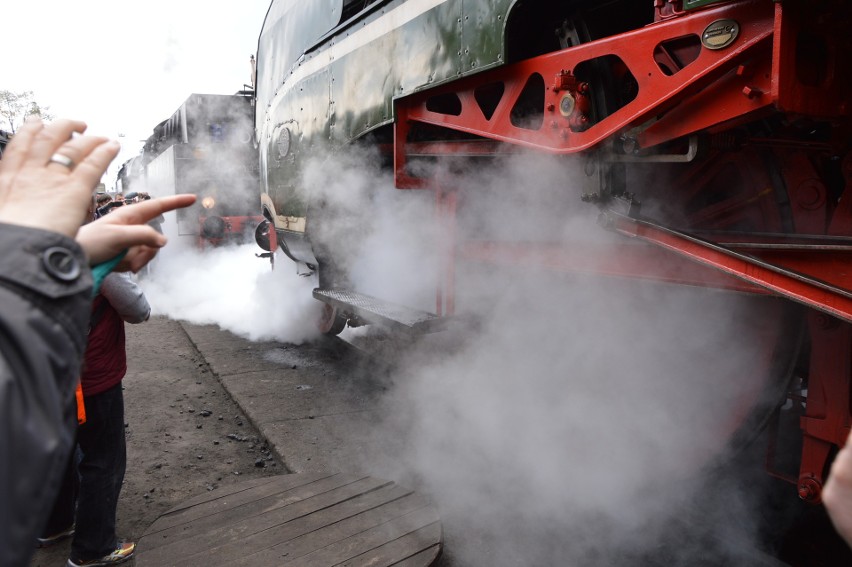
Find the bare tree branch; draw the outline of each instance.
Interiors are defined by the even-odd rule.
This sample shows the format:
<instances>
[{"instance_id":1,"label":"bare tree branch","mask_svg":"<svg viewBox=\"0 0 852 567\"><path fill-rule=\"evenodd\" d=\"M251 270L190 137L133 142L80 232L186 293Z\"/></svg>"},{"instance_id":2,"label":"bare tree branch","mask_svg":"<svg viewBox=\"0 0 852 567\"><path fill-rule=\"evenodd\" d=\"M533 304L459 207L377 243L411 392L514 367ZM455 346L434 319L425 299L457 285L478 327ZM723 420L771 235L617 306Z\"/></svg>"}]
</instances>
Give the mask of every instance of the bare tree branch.
<instances>
[{"instance_id":1,"label":"bare tree branch","mask_svg":"<svg viewBox=\"0 0 852 567\"><path fill-rule=\"evenodd\" d=\"M2 116L4 123L8 125L11 132L14 133L17 127L22 123L26 116L33 115L39 116L45 120L52 120L53 116L48 113L49 107L40 105L34 98L33 91L14 92L6 90L0 90L0 116Z\"/></svg>"}]
</instances>

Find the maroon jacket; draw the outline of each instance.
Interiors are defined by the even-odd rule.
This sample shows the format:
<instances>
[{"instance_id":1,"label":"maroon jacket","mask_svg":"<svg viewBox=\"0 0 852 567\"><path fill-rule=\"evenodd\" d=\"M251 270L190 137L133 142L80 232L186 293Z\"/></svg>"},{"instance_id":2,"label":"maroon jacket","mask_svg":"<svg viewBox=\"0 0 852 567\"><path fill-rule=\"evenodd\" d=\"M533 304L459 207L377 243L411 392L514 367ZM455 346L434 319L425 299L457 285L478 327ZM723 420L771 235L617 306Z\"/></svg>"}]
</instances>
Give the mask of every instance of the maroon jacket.
<instances>
[{"instance_id":1,"label":"maroon jacket","mask_svg":"<svg viewBox=\"0 0 852 567\"><path fill-rule=\"evenodd\" d=\"M124 322L139 323L146 320L150 312L150 308L139 286L126 275L113 273L106 277L99 293L95 298L92 305L92 316L81 380L84 396L88 397L105 391L120 383L126 372L126 355Z\"/></svg>"}]
</instances>

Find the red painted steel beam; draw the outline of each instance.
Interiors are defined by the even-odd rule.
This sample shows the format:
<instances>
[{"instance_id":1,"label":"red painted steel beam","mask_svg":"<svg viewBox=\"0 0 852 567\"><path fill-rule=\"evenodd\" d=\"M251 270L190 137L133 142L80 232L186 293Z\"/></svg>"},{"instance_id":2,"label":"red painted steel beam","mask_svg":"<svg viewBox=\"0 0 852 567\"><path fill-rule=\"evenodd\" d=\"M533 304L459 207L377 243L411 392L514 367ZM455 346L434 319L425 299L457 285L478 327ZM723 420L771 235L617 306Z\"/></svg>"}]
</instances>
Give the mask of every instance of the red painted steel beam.
<instances>
[{"instance_id":1,"label":"red painted steel beam","mask_svg":"<svg viewBox=\"0 0 852 567\"><path fill-rule=\"evenodd\" d=\"M779 108L785 111L826 118L848 116L852 113L852 106L849 102L849 90L852 86L848 65L848 55L851 44L847 24L850 11L839 1L833 14L834 18L826 22L810 2L775 2L775 16L772 64L772 85L771 96ZM824 41L827 48L823 58L804 60L797 50L801 48L800 41L818 45ZM812 80L805 84L799 75L804 71L815 71L821 66L826 76L819 80ZM804 31L806 39L799 39Z\"/></svg>"},{"instance_id":2,"label":"red painted steel beam","mask_svg":"<svg viewBox=\"0 0 852 567\"><path fill-rule=\"evenodd\" d=\"M791 271L796 272L845 290L852 290L852 237L815 234L736 233L728 232L699 232L690 232L693 237L713 242L721 247L742 253Z\"/></svg>"},{"instance_id":3,"label":"red painted steel beam","mask_svg":"<svg viewBox=\"0 0 852 567\"><path fill-rule=\"evenodd\" d=\"M736 245L729 248L758 258L762 261L811 278L843 290L852 290L852 249L846 247L835 249L807 246L800 248L783 248L773 249L749 247L748 245Z\"/></svg>"},{"instance_id":4,"label":"red painted steel beam","mask_svg":"<svg viewBox=\"0 0 852 567\"><path fill-rule=\"evenodd\" d=\"M572 242L569 246L541 243L519 243L488 241L470 241L459 244L458 254L462 259L499 265L522 266L569 273L622 277L755 293L771 293L766 289L690 259L677 257L662 248L643 243L614 243ZM755 257L759 260L806 276L844 290L852 289L852 245L831 245L797 244L785 242L774 244L732 241L715 243L721 247Z\"/></svg>"},{"instance_id":5,"label":"red painted steel beam","mask_svg":"<svg viewBox=\"0 0 852 567\"><path fill-rule=\"evenodd\" d=\"M767 47L766 57L760 57L746 65L740 65L717 81L709 88L685 100L677 107L662 115L660 119L643 130L637 137L638 147L645 148L705 129L716 128L728 129L740 122L752 121L773 110L769 104L772 85L771 74L771 62Z\"/></svg>"},{"instance_id":6,"label":"red painted steel beam","mask_svg":"<svg viewBox=\"0 0 852 567\"><path fill-rule=\"evenodd\" d=\"M694 261L679 258L664 250L645 243L629 242L617 242L605 243L572 241L570 245L522 242L468 241L458 244L458 258L498 265L528 267L575 274L627 278L762 294L770 293L764 289Z\"/></svg>"},{"instance_id":7,"label":"red painted steel beam","mask_svg":"<svg viewBox=\"0 0 852 567\"><path fill-rule=\"evenodd\" d=\"M808 321L810 329L812 350L810 360L806 414L799 419L803 435L802 456L797 484L799 497L813 503L819 503L827 471L826 465L836 448L843 445L849 434L852 418L850 414L850 401L852 393L852 327L847 323L842 323L816 312L810 312Z\"/></svg>"},{"instance_id":8,"label":"red painted steel beam","mask_svg":"<svg viewBox=\"0 0 852 567\"><path fill-rule=\"evenodd\" d=\"M811 276L789 270L734 251L705 240L656 225L609 211L606 215L606 226L621 234L654 244L705 265L712 267L777 294L852 323L852 293L848 290L818 280Z\"/></svg>"},{"instance_id":9,"label":"red painted steel beam","mask_svg":"<svg viewBox=\"0 0 852 567\"><path fill-rule=\"evenodd\" d=\"M397 167L403 164L401 153L411 123L422 122L552 153L567 154L589 149L618 132L657 117L705 89L726 74L732 72L759 48L766 58L771 57L771 40L776 20L772 4L761 2L740 2L702 11L615 36L583 44L487 71L396 101L396 137ZM564 72L573 70L582 63L614 54L622 61L638 83L638 94L633 100L584 131L571 130L568 118L561 115L558 109L564 91L551 85ZM740 35L732 45L721 50L702 49L695 61L673 75L666 74L653 58L654 51L661 43L689 35L698 35L713 22L724 18L735 18L741 26ZM762 89L768 88L767 78L761 73L761 88L750 90L748 96L742 93L743 85L748 86L748 77L734 76L737 105L726 109L727 97L691 119L689 130L695 130L771 106L773 101ZM511 113L530 77L541 76L546 87L542 112L545 116L540 127L528 128L512 124ZM478 87L496 83L503 84L504 94L490 117L486 117L476 101L475 91ZM456 94L462 106L458 114L439 113L429 109L426 104L431 98L445 94ZM687 133L679 121L677 133L669 136L657 132L653 140L671 139Z\"/></svg>"}]
</instances>

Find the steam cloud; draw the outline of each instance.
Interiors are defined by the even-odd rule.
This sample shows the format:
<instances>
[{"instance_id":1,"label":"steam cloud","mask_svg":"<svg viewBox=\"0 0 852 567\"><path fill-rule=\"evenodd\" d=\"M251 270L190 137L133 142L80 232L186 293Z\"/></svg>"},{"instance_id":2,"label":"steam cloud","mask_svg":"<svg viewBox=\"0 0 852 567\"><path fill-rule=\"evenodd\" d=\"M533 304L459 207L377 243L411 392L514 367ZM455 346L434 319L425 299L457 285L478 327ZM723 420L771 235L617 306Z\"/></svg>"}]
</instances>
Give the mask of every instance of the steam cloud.
<instances>
[{"instance_id":1,"label":"steam cloud","mask_svg":"<svg viewBox=\"0 0 852 567\"><path fill-rule=\"evenodd\" d=\"M245 244L199 249L199 235L204 233L198 218L260 216L256 177L257 155L251 146L252 116L243 98L214 95L194 95L184 102L190 119L187 128L188 141L180 143L157 129L152 137L151 160L144 175L133 181L133 190L146 190L155 198L180 192L198 193L198 201L188 209L166 213L158 227L169 239L169 245L159 253L147 275L141 281L154 313L198 324L213 324L251 340L276 340L297 343L313 338L318 334L315 323L321 306L310 295L318 282L304 270L300 276L295 265L280 253L277 269L271 271L269 260L255 257L260 250L251 235L259 219L247 219L242 227ZM166 160L169 147L174 153L174 160Z\"/></svg>"},{"instance_id":2,"label":"steam cloud","mask_svg":"<svg viewBox=\"0 0 852 567\"><path fill-rule=\"evenodd\" d=\"M737 427L771 389L762 374L772 365L777 337L765 326L778 306L772 302L734 294L653 283L550 273L533 267L491 267L463 259L457 262L457 294L461 317L474 314L479 324L409 344L385 405L386 423L375 427L377 454L364 455L363 469L419 484L439 505L452 566L709 564L740 563L754 546L757 528L750 506L757 489L739 489L745 481L715 467ZM349 224L335 224L354 288L412 306L422 305L438 279L443 230L435 221L416 223L412 219L431 218L429 204L416 201L428 192L396 191L359 157L342 170L315 168L312 186L329 187L329 200L342 193ZM589 242L604 246L618 238L594 224L594 207L582 204L571 181L583 178L584 164L537 156L517 156L500 166L442 177L446 187L460 187L461 210L458 229L461 240L562 243L566 248Z\"/></svg>"},{"instance_id":3,"label":"steam cloud","mask_svg":"<svg viewBox=\"0 0 852 567\"><path fill-rule=\"evenodd\" d=\"M778 307L771 302L733 294L643 282L546 272L532 267L491 267L467 260L457 262L457 293L461 316L475 315L476 327L462 327L406 345L391 391L383 398L384 421L372 427L376 452L363 455L362 469L418 485L434 499L442 515L448 555L453 567L557 565L736 564L742 550L750 547L757 529L741 479L724 477L725 489L720 498L700 499L701 494L716 494L718 478L699 474L717 461L733 431L768 388L757 369L767 369L774 355L775 337L763 314ZM411 306L432 309L445 231L433 218L434 198L430 192L398 191L367 154L354 153L333 169L318 161L305 167L305 186L320 187L327 207L312 236L325 244L356 290ZM156 312L198 323L215 323L246 338L300 342L311 338L318 307L309 293L317 281L297 276L295 267L279 254L275 272L253 255L254 245L197 252L185 250L164 257L144 286ZM583 176L581 164L523 155L483 171L446 177L448 185L459 187L463 206L458 229L462 240L589 242L605 245L616 237L593 224L594 208L582 204L570 181Z\"/></svg>"},{"instance_id":4,"label":"steam cloud","mask_svg":"<svg viewBox=\"0 0 852 567\"><path fill-rule=\"evenodd\" d=\"M141 284L152 307L152 313L198 324L216 324L229 331L254 341L274 339L285 342L299 343L317 336L315 323L319 314L319 307L310 292L316 285L315 278L299 276L293 263L282 261L272 271L268 260L256 258L254 254L260 251L255 243L202 250L187 245L182 246L173 239L157 259L150 276L142 278Z\"/></svg>"}]
</instances>

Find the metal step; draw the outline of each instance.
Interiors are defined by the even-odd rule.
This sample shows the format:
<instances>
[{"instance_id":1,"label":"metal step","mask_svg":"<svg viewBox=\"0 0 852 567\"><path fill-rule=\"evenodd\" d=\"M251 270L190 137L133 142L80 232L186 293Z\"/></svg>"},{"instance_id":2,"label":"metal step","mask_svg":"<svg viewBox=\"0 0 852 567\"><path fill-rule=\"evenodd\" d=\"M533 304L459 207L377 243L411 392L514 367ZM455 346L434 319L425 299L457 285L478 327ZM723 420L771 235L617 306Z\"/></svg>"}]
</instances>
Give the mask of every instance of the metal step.
<instances>
[{"instance_id":1,"label":"metal step","mask_svg":"<svg viewBox=\"0 0 852 567\"><path fill-rule=\"evenodd\" d=\"M389 302L370 296L347 290L325 289L316 288L313 292L314 298L338 308L343 314L367 323L373 323L409 333L431 333L440 331L445 328L445 319L435 314Z\"/></svg>"}]
</instances>

